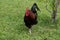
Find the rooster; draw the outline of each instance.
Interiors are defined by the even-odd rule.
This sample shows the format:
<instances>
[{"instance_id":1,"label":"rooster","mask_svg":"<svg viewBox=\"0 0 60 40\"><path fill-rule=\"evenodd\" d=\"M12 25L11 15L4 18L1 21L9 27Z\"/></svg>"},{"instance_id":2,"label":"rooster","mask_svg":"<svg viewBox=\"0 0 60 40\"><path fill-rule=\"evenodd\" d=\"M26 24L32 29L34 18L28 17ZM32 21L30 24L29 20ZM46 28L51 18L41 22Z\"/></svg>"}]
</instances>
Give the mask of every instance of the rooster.
<instances>
[{"instance_id":1,"label":"rooster","mask_svg":"<svg viewBox=\"0 0 60 40\"><path fill-rule=\"evenodd\" d=\"M24 22L25 22L26 27L28 27L30 35L31 34L31 27L39 22L37 21L37 10L41 10L38 7L36 3L33 4L33 6L31 7L31 10L29 8L26 8L26 12L25 11ZM36 9L38 9L36 10Z\"/></svg>"}]
</instances>

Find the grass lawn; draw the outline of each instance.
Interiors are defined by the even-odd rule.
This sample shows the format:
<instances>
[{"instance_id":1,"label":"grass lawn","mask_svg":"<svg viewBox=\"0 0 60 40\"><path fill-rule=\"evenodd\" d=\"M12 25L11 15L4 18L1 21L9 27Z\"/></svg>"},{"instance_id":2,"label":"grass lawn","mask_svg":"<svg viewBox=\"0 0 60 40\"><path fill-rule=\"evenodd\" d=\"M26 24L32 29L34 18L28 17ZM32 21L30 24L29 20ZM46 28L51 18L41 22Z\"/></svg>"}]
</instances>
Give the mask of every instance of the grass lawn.
<instances>
[{"instance_id":1,"label":"grass lawn","mask_svg":"<svg viewBox=\"0 0 60 40\"><path fill-rule=\"evenodd\" d=\"M54 23L51 23L51 13L48 12L45 7L45 2L41 0L28 0L30 1L26 0L0 0L0 40L43 40L47 38L47 40L60 40L60 11L59 13L60 9L60 7L57 15L57 18L56 23L52 24ZM32 34L30 35L28 31L28 30L24 24L23 18L24 20L25 11L26 7L32 8L30 7L32 6L34 2L36 2L41 10L41 12L38 11L38 24L33 26L32 29Z\"/></svg>"}]
</instances>

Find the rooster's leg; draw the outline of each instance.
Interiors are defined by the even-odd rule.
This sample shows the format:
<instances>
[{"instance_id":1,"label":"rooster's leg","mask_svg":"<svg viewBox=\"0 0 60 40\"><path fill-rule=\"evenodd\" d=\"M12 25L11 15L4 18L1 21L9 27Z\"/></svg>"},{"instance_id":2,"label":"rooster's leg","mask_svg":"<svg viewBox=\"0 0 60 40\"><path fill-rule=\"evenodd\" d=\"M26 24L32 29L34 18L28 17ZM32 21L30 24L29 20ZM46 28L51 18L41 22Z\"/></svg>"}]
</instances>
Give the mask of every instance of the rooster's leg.
<instances>
[{"instance_id":1,"label":"rooster's leg","mask_svg":"<svg viewBox=\"0 0 60 40\"><path fill-rule=\"evenodd\" d=\"M29 32L31 35L31 27L33 26L30 26L29 28Z\"/></svg>"},{"instance_id":2,"label":"rooster's leg","mask_svg":"<svg viewBox=\"0 0 60 40\"><path fill-rule=\"evenodd\" d=\"M30 27L29 32L31 35L31 29Z\"/></svg>"}]
</instances>

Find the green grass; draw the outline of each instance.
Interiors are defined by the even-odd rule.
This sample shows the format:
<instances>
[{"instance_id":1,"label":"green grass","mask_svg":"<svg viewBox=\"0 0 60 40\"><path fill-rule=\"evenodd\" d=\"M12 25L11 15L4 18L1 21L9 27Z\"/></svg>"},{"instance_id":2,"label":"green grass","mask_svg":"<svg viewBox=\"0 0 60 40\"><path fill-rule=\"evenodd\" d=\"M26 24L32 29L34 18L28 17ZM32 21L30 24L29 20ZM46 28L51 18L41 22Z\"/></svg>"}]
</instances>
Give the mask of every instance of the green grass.
<instances>
[{"instance_id":1,"label":"green grass","mask_svg":"<svg viewBox=\"0 0 60 40\"><path fill-rule=\"evenodd\" d=\"M54 23L51 23L51 14L45 9L45 5L44 1L40 0L28 0L30 1L26 0L25 1L23 0L0 0L0 40L45 40L43 39L47 38L47 40L60 40L60 13L59 15L60 11L57 16L57 20L56 23L52 24ZM38 11L38 24L33 26L32 29L32 34L30 35L28 31L28 30L24 24L23 18L24 16L26 7L32 8L31 7L34 2L36 2L41 10L41 12ZM60 10L60 9L59 8L59 10Z\"/></svg>"}]
</instances>

